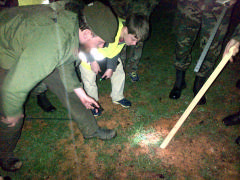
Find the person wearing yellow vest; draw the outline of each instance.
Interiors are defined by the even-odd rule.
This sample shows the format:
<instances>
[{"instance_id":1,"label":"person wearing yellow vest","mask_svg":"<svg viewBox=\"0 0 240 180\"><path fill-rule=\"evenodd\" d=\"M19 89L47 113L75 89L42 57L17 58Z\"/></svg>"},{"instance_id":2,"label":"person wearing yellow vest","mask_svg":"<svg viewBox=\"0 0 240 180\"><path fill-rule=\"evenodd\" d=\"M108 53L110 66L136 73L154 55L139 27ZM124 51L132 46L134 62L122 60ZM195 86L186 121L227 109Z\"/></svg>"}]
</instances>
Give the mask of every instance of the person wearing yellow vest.
<instances>
[{"instance_id":1,"label":"person wearing yellow vest","mask_svg":"<svg viewBox=\"0 0 240 180\"><path fill-rule=\"evenodd\" d=\"M115 38L115 42L107 45L107 47L101 48L98 49L98 53L102 54L102 61L97 61L96 58L88 58L84 61L83 59L79 67L80 69L82 81L84 85L84 88L88 95L93 98L97 101L99 100L98 95L98 88L96 82L96 75L100 74L102 79L111 79L112 89L111 96L113 103L121 105L123 107L127 108L131 106L131 102L125 98L123 94L125 82L125 74L120 56L121 51L125 45L130 46L134 46L140 41L144 41L148 37L149 29L149 24L146 16L141 14L131 14L125 19L118 18L119 22L119 26L117 34ZM92 109L93 115L97 116L101 115L101 111L96 112L96 110ZM104 65L106 70L103 69Z\"/></svg>"}]
</instances>

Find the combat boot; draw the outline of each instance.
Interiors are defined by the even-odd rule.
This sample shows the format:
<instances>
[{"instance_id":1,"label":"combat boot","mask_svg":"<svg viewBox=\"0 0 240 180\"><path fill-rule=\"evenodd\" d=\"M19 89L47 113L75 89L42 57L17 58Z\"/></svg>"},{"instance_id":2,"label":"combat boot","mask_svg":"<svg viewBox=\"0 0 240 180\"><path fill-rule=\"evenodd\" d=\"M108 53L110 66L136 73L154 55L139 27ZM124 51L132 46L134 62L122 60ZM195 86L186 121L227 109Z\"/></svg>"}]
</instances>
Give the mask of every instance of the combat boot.
<instances>
[{"instance_id":1,"label":"combat boot","mask_svg":"<svg viewBox=\"0 0 240 180\"><path fill-rule=\"evenodd\" d=\"M240 79L239 79L236 84L236 86L239 90L240 88Z\"/></svg>"},{"instance_id":2,"label":"combat boot","mask_svg":"<svg viewBox=\"0 0 240 180\"><path fill-rule=\"evenodd\" d=\"M186 88L185 77L185 71L177 70L176 68L176 80L174 86L169 95L169 98L172 99L176 99L180 98L182 89Z\"/></svg>"},{"instance_id":3,"label":"combat boot","mask_svg":"<svg viewBox=\"0 0 240 180\"><path fill-rule=\"evenodd\" d=\"M235 140L236 144L240 145L240 136L237 136L239 137Z\"/></svg>"},{"instance_id":4,"label":"combat boot","mask_svg":"<svg viewBox=\"0 0 240 180\"><path fill-rule=\"evenodd\" d=\"M99 127L96 132L95 131L92 135L84 136L85 139L97 138L103 140L109 140L115 137L116 137L117 134L115 130L108 129L104 129Z\"/></svg>"},{"instance_id":5,"label":"combat boot","mask_svg":"<svg viewBox=\"0 0 240 180\"><path fill-rule=\"evenodd\" d=\"M46 94L46 92L44 92L37 95L37 104L46 112L54 112L56 109L50 102L47 97Z\"/></svg>"},{"instance_id":6,"label":"combat boot","mask_svg":"<svg viewBox=\"0 0 240 180\"><path fill-rule=\"evenodd\" d=\"M22 160L21 162L18 158L14 157L10 157L10 158L1 159L0 157L0 166L4 171L13 172L17 171L18 170L22 167Z\"/></svg>"},{"instance_id":7,"label":"combat boot","mask_svg":"<svg viewBox=\"0 0 240 180\"><path fill-rule=\"evenodd\" d=\"M207 78L203 77L196 76L195 79L193 89L194 96L196 96L196 95L202 87L204 84L206 80L206 79ZM202 105L206 104L206 98L204 94L200 100L199 99L198 105Z\"/></svg>"},{"instance_id":8,"label":"combat boot","mask_svg":"<svg viewBox=\"0 0 240 180\"><path fill-rule=\"evenodd\" d=\"M228 116L223 119L223 123L227 126L237 125L240 124L240 111L236 113Z\"/></svg>"}]
</instances>

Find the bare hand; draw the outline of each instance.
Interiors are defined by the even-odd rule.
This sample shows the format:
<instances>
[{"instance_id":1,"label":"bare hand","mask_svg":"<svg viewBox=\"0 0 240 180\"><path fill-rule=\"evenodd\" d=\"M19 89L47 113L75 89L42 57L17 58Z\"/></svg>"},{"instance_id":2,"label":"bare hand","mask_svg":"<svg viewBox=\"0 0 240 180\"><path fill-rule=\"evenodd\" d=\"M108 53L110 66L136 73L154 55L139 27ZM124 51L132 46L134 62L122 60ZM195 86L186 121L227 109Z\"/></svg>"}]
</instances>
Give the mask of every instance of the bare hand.
<instances>
[{"instance_id":1,"label":"bare hand","mask_svg":"<svg viewBox=\"0 0 240 180\"><path fill-rule=\"evenodd\" d=\"M103 76L100 78L104 78L108 79L112 77L113 71L112 69L107 69Z\"/></svg>"},{"instance_id":2,"label":"bare hand","mask_svg":"<svg viewBox=\"0 0 240 180\"><path fill-rule=\"evenodd\" d=\"M102 71L101 70L99 64L98 65L97 61L93 61L91 64L91 69L95 74L99 74L97 73Z\"/></svg>"},{"instance_id":3,"label":"bare hand","mask_svg":"<svg viewBox=\"0 0 240 180\"><path fill-rule=\"evenodd\" d=\"M86 94L84 90L81 88L77 88L79 89L74 89L74 91L77 95L83 104L87 109L93 109L95 108L94 105L98 108L100 107L98 103L92 98Z\"/></svg>"},{"instance_id":4,"label":"bare hand","mask_svg":"<svg viewBox=\"0 0 240 180\"><path fill-rule=\"evenodd\" d=\"M8 127L14 127L19 120L20 119L24 117L24 116L22 113L21 115L13 117L8 117L10 116L6 117L1 117L1 121L6 124L8 124Z\"/></svg>"},{"instance_id":5,"label":"bare hand","mask_svg":"<svg viewBox=\"0 0 240 180\"><path fill-rule=\"evenodd\" d=\"M235 4L237 1L238 0L231 0L229 5L231 6Z\"/></svg>"},{"instance_id":6,"label":"bare hand","mask_svg":"<svg viewBox=\"0 0 240 180\"><path fill-rule=\"evenodd\" d=\"M234 46L237 48L234 48L233 55L234 56L238 53L239 49L240 42L236 41L238 40L232 39L227 43L227 44L224 51L223 56L223 57L228 53L229 53L230 48ZM230 60L230 62L233 62L233 57L231 57Z\"/></svg>"}]
</instances>

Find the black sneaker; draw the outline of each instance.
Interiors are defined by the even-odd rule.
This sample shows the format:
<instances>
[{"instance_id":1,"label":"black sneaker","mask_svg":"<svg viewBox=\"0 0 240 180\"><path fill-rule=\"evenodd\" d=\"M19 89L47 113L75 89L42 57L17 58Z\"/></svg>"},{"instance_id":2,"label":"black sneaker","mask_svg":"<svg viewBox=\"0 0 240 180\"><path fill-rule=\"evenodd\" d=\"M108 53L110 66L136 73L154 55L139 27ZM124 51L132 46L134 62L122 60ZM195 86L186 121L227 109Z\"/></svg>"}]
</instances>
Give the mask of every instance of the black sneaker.
<instances>
[{"instance_id":1,"label":"black sneaker","mask_svg":"<svg viewBox=\"0 0 240 180\"><path fill-rule=\"evenodd\" d=\"M117 133L115 130L107 129L98 128L98 130L94 133L91 135L83 137L86 139L97 138L98 138L102 140L109 140L115 137L116 137Z\"/></svg>"},{"instance_id":2,"label":"black sneaker","mask_svg":"<svg viewBox=\"0 0 240 180\"><path fill-rule=\"evenodd\" d=\"M131 102L128 100L124 98L118 101L113 101L113 103L118 104L125 108L129 108L131 106Z\"/></svg>"},{"instance_id":3,"label":"black sneaker","mask_svg":"<svg viewBox=\"0 0 240 180\"><path fill-rule=\"evenodd\" d=\"M4 171L13 172L17 171L18 170L22 167L22 163L19 159L14 157L11 157L7 159L0 159L0 166Z\"/></svg>"}]
</instances>

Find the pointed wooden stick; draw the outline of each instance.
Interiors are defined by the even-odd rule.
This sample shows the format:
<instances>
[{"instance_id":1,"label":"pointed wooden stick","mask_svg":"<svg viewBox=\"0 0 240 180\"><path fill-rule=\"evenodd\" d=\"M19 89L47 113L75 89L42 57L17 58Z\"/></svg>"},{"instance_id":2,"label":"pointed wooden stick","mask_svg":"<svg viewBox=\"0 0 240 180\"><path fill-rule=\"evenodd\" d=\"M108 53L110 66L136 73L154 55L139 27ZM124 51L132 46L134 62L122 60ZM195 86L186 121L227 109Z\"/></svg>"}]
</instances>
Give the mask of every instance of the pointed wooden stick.
<instances>
[{"instance_id":1,"label":"pointed wooden stick","mask_svg":"<svg viewBox=\"0 0 240 180\"><path fill-rule=\"evenodd\" d=\"M228 54L225 55L219 64L215 69L211 75L194 98L178 121L167 136L164 140L160 146L160 148L164 148L163 149L167 146L178 130L181 126L192 111L202 97L208 89L219 74L225 66L230 59L232 57L235 46L230 49Z\"/></svg>"}]
</instances>

